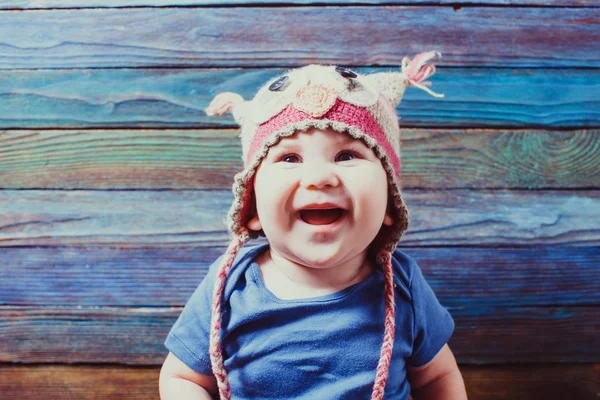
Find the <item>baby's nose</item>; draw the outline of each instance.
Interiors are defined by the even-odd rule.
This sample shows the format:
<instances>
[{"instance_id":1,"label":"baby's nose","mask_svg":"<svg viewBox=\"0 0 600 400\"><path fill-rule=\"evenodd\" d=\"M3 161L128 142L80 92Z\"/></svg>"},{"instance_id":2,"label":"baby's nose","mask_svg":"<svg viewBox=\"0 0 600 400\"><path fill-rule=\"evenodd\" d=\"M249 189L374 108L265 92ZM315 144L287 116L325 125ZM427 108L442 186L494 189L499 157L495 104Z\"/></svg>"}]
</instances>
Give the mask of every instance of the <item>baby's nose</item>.
<instances>
[{"instance_id":1,"label":"baby's nose","mask_svg":"<svg viewBox=\"0 0 600 400\"><path fill-rule=\"evenodd\" d=\"M305 168L302 174L301 185L302 186L307 189L321 189L328 186L335 187L340 184L339 178L332 167L325 163L321 163L318 165L314 165Z\"/></svg>"},{"instance_id":2,"label":"baby's nose","mask_svg":"<svg viewBox=\"0 0 600 400\"><path fill-rule=\"evenodd\" d=\"M297 109L307 113L313 117L318 118L324 115L332 108L336 101L337 97L333 90L317 83L316 85L309 85L299 90L296 94L293 104Z\"/></svg>"}]
</instances>

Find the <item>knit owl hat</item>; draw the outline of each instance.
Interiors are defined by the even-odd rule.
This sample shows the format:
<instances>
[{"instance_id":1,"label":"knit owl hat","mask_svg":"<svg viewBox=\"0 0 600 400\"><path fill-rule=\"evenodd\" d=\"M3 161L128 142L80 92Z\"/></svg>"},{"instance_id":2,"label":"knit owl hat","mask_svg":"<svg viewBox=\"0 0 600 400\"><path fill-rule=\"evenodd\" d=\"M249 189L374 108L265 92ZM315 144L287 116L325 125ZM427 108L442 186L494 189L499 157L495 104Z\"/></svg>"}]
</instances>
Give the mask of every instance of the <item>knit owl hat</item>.
<instances>
[{"instance_id":1,"label":"knit owl hat","mask_svg":"<svg viewBox=\"0 0 600 400\"><path fill-rule=\"evenodd\" d=\"M226 279L239 249L249 240L265 234L248 229L246 224L252 216L253 186L255 172L268 151L283 138L311 128L336 130L362 141L379 157L387 175L390 203L392 207L394 223L391 227L383 227L371 245L377 264L381 266L385 280L385 328L382 348L373 388L372 399L382 399L387 378L395 334L395 312L391 255L409 223L408 211L402 198L400 184L400 131L396 109L407 86L415 86L437 97L444 97L426 88L432 83L423 81L435 73L435 66L427 63L440 54L434 51L419 54L412 60L406 57L402 61L402 72L385 72L362 75L341 67L318 65L310 65L292 70L266 83L251 101L245 101L239 94L228 92L217 95L206 110L207 115L221 115L230 110L240 126L244 169L235 176L233 187L234 199L227 218L227 224L232 238L218 271L214 288L211 323L210 350L212 369L217 381L221 400L229 400L231 395L221 350L221 304Z\"/></svg>"}]
</instances>

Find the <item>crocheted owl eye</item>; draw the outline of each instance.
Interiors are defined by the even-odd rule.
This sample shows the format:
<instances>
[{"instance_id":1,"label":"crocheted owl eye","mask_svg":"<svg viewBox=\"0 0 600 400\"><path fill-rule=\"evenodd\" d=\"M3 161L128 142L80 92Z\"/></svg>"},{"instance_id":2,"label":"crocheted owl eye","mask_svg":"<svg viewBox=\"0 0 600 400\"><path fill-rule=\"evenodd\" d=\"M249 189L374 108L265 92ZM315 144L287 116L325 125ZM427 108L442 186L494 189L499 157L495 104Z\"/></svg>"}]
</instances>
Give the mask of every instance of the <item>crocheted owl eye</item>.
<instances>
[{"instance_id":1,"label":"crocheted owl eye","mask_svg":"<svg viewBox=\"0 0 600 400\"><path fill-rule=\"evenodd\" d=\"M269 91L281 91L285 89L289 84L289 78L287 75L281 77L274 82L269 86Z\"/></svg>"},{"instance_id":2,"label":"crocheted owl eye","mask_svg":"<svg viewBox=\"0 0 600 400\"><path fill-rule=\"evenodd\" d=\"M342 77L347 78L357 78L358 75L354 72L346 68L340 66L336 66L335 71L339 73Z\"/></svg>"},{"instance_id":3,"label":"crocheted owl eye","mask_svg":"<svg viewBox=\"0 0 600 400\"><path fill-rule=\"evenodd\" d=\"M348 69L340 66L336 66L335 71L343 77L346 78L348 90L353 91L357 88L360 84L356 78L359 76L355 73L355 72Z\"/></svg>"}]
</instances>

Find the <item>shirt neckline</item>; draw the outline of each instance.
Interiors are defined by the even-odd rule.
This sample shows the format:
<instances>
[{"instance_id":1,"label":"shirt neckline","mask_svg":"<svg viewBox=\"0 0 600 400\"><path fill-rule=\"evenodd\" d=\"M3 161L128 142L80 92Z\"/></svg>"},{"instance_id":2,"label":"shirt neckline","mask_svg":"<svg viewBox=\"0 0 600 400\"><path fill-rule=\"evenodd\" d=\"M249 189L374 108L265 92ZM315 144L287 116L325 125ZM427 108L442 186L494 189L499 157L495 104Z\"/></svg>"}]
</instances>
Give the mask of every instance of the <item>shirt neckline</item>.
<instances>
[{"instance_id":1,"label":"shirt neckline","mask_svg":"<svg viewBox=\"0 0 600 400\"><path fill-rule=\"evenodd\" d=\"M374 280L376 275L375 271L362 281L354 284L340 291L324 295L313 297L297 299L282 299L278 297L266 287L260 269L260 267L256 261L257 255L261 253L270 244L266 244L260 245L253 249L251 255L250 267L255 282L263 294L264 294L271 300L276 303L293 304L330 303L328 302L340 301Z\"/></svg>"}]
</instances>

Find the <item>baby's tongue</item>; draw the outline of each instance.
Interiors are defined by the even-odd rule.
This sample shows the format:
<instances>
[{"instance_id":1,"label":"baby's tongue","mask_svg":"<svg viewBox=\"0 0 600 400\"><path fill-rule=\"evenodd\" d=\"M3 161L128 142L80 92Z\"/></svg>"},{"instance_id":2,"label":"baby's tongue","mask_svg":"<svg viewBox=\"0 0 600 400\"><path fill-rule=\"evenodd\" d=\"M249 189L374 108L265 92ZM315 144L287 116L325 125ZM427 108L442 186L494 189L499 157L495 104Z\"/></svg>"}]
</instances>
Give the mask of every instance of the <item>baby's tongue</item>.
<instances>
[{"instance_id":1,"label":"baby's tongue","mask_svg":"<svg viewBox=\"0 0 600 400\"><path fill-rule=\"evenodd\" d=\"M338 208L336 209L324 209L300 210L300 216L304 222L314 225L324 225L333 223L337 220L342 216L343 210Z\"/></svg>"}]
</instances>

